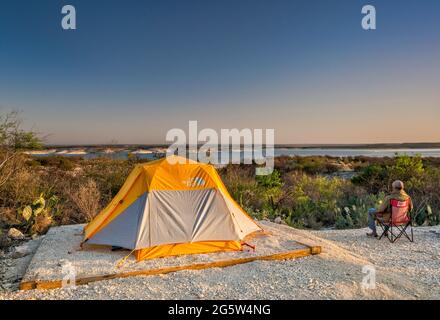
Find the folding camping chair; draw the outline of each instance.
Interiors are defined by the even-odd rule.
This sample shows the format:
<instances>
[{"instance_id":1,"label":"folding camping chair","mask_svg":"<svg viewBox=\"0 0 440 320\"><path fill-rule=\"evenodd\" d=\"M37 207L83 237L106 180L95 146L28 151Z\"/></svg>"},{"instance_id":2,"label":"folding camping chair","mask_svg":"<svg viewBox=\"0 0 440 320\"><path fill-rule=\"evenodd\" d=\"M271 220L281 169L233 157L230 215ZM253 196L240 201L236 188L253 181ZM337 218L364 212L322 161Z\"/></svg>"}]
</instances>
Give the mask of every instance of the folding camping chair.
<instances>
[{"instance_id":1,"label":"folding camping chair","mask_svg":"<svg viewBox=\"0 0 440 320\"><path fill-rule=\"evenodd\" d=\"M393 199L390 201L391 213L389 220L384 220L378 217L376 219L377 223L381 228L383 232L379 238L379 241L384 235L388 238L391 243L393 243L399 239L403 234L410 242L414 242L413 236L413 232L412 219L409 208L410 208L410 199L404 201L400 201ZM407 229L410 228L410 234L408 234Z\"/></svg>"}]
</instances>

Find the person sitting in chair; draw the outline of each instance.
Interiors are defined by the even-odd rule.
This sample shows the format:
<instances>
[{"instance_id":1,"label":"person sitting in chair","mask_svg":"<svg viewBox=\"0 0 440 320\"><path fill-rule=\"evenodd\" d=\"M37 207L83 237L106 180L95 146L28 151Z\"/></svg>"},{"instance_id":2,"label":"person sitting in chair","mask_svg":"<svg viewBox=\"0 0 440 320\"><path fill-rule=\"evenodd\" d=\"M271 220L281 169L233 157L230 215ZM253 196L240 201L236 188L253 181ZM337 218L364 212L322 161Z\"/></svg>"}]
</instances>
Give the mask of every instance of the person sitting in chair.
<instances>
[{"instance_id":1,"label":"person sitting in chair","mask_svg":"<svg viewBox=\"0 0 440 320\"><path fill-rule=\"evenodd\" d=\"M406 201L409 199L409 211L413 210L413 205L410 197L404 190L404 185L402 181L397 180L392 183L392 192L390 195L386 196L384 200L377 211L375 208L369 210L368 221L368 226L372 231L371 233L367 233L367 236L372 237L377 237L376 224L376 219L380 219L383 221L389 221L391 214L391 200Z\"/></svg>"}]
</instances>

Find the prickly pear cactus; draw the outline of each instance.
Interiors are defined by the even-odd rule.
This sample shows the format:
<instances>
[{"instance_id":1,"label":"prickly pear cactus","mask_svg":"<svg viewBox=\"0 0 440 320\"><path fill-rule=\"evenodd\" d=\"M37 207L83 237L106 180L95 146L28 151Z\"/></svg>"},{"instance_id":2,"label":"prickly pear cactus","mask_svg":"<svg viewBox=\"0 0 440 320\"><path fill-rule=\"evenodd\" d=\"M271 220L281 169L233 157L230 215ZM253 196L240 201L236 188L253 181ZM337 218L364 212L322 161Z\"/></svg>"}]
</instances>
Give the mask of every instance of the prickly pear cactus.
<instances>
[{"instance_id":1,"label":"prickly pear cactus","mask_svg":"<svg viewBox=\"0 0 440 320\"><path fill-rule=\"evenodd\" d=\"M26 229L32 233L41 233L45 231L49 227L52 222L52 218L51 213L52 209L56 206L59 200L56 196L52 196L46 201L44 193L41 193L39 197L30 205L28 205L23 208L19 210L19 214L23 217L27 225Z\"/></svg>"}]
</instances>

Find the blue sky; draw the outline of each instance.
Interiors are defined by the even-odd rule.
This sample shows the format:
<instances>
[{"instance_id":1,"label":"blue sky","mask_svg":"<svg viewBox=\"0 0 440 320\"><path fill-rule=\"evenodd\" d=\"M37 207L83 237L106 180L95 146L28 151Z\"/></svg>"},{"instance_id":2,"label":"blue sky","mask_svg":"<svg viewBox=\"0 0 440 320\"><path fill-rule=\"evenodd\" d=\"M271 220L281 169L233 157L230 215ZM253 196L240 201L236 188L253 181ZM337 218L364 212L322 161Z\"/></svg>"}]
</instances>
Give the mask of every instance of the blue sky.
<instances>
[{"instance_id":1,"label":"blue sky","mask_svg":"<svg viewBox=\"0 0 440 320\"><path fill-rule=\"evenodd\" d=\"M277 143L354 143L440 141L440 130L437 123L440 116L440 2L432 0L331 1L323 0L258 0L102 1L3 0L0 5L0 112L12 109L21 110L26 126L48 135L47 142L52 143L162 143L168 130L172 128L187 128L189 120L198 120L200 128L275 128ZM364 31L361 27L361 7L366 4L374 4L377 10L377 31ZM74 5L77 11L77 30L64 31L61 27L61 7L66 4Z\"/></svg>"}]
</instances>

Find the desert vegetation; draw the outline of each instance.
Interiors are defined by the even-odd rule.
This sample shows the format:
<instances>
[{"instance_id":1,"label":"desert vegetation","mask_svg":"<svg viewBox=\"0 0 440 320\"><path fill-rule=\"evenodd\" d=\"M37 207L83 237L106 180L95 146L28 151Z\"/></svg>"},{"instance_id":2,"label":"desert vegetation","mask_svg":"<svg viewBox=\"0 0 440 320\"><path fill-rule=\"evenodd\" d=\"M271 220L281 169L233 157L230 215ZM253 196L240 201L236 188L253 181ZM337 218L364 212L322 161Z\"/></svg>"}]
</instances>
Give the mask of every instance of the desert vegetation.
<instances>
[{"instance_id":1,"label":"desert vegetation","mask_svg":"<svg viewBox=\"0 0 440 320\"><path fill-rule=\"evenodd\" d=\"M440 159L424 159L420 157L398 156L394 158L368 158L364 157L344 158L316 157L278 157L275 162L275 170L271 176L257 177L252 176L253 168L241 166L228 166L220 172L233 197L250 213L260 219L281 220L294 227L318 229L327 227L346 228L362 227L366 226L368 208L378 207L388 191L393 180L400 179L406 181L407 191L413 198L415 204L414 217L418 225L428 224L433 225L439 223L440 203ZM351 178L347 178L346 172L351 172Z\"/></svg>"},{"instance_id":2,"label":"desert vegetation","mask_svg":"<svg viewBox=\"0 0 440 320\"><path fill-rule=\"evenodd\" d=\"M408 192L413 198L415 205L414 215L417 225L434 225L440 223L440 159L403 156L391 158L368 158L364 157L342 158L320 157L276 157L274 172L268 176L255 176L255 165L229 165L219 170L224 182L234 199L252 216L259 219L268 219L300 228L353 228L366 226L368 208L377 206L389 190L389 186L394 179L400 179L406 182ZM79 157L51 156L47 157L34 157L23 154L22 150L40 148L42 144L35 133L22 131L15 113L0 119L0 231L13 227L28 235L45 233L50 226L89 222L114 197L135 165L143 160L132 158L125 160L114 160L103 158L86 160Z\"/></svg>"},{"instance_id":3,"label":"desert vegetation","mask_svg":"<svg viewBox=\"0 0 440 320\"><path fill-rule=\"evenodd\" d=\"M274 172L268 176L254 176L255 167L248 165L229 165L219 171L233 198L250 214L256 218L282 221L294 227L319 229L328 227L345 228L362 227L366 225L368 208L377 206L385 195L392 180L398 178L407 182L408 193L412 195L416 206L414 213L417 224L438 225L440 208L440 163L434 159L401 156L391 159L367 159L363 158L339 159L323 157L298 158L290 157L277 158ZM127 160L112 160L104 158L89 160L58 156L35 158L21 155L15 158L15 169L10 178L0 187L0 221L4 229L14 227L29 235L43 233L52 225L82 223L90 221L116 194L135 165L141 161L135 159ZM354 175L351 179L339 176L348 170Z\"/></svg>"}]
</instances>

